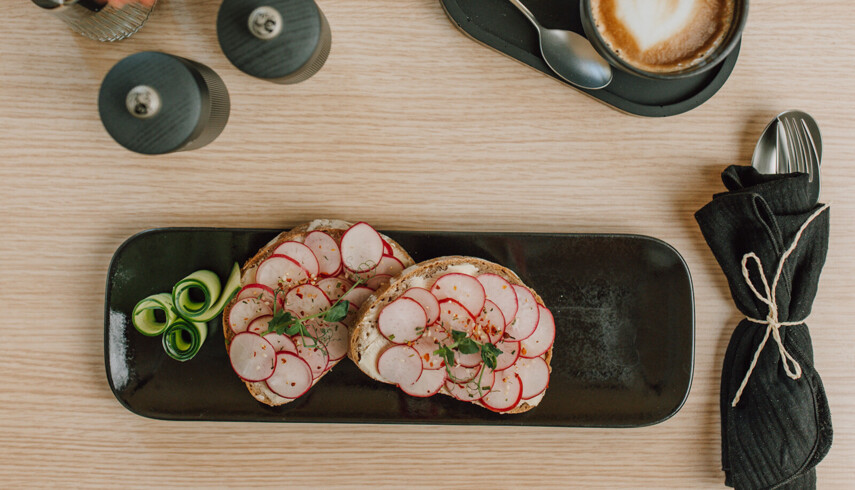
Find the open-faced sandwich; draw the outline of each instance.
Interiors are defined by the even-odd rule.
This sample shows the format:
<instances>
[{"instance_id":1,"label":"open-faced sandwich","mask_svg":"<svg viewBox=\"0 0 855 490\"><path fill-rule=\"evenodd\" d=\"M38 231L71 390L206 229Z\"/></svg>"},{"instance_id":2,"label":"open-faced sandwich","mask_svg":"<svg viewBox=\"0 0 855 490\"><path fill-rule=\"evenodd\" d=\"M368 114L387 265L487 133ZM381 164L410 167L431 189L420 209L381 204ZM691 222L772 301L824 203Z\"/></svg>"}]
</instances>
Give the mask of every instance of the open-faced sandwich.
<instances>
[{"instance_id":1,"label":"open-faced sandwich","mask_svg":"<svg viewBox=\"0 0 855 490\"><path fill-rule=\"evenodd\" d=\"M426 397L440 393L502 413L521 413L536 407L543 397L548 384L555 329L553 316L536 292L525 286L515 273L497 264L471 257L449 256L422 262L405 270L387 286L373 294L360 310L351 332L348 355L360 369L375 380L396 385L411 396Z\"/></svg>"},{"instance_id":2,"label":"open-faced sandwich","mask_svg":"<svg viewBox=\"0 0 855 490\"><path fill-rule=\"evenodd\" d=\"M234 370L257 400L272 406L288 403L304 394L346 355L349 343L348 329L363 301L414 262L396 242L380 234L366 223L351 224L336 220L317 220L280 234L241 267L241 289L222 312L226 347Z\"/></svg>"}]
</instances>

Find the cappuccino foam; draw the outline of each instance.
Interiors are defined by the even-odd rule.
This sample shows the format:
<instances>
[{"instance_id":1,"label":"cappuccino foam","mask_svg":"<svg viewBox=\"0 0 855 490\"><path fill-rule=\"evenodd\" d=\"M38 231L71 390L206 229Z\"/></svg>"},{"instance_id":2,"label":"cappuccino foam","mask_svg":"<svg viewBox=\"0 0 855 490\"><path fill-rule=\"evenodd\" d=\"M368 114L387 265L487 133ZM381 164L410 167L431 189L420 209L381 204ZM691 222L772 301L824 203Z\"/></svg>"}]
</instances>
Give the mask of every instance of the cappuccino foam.
<instances>
[{"instance_id":1,"label":"cappuccino foam","mask_svg":"<svg viewBox=\"0 0 855 490\"><path fill-rule=\"evenodd\" d=\"M735 0L591 0L591 10L596 27L612 51L628 63L646 71L663 73L679 71L698 64L721 44L727 35L733 21Z\"/></svg>"}]
</instances>

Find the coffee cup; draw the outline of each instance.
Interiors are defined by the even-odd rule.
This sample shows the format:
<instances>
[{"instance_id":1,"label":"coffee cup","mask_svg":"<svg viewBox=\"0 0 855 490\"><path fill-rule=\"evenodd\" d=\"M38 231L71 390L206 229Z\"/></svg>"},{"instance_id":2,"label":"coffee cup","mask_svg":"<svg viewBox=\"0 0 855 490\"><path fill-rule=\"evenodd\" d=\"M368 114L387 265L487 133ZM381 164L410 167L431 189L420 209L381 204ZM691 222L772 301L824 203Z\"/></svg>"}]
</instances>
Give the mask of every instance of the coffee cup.
<instances>
[{"instance_id":1,"label":"coffee cup","mask_svg":"<svg viewBox=\"0 0 855 490\"><path fill-rule=\"evenodd\" d=\"M588 39L597 51L613 66L631 74L648 78L665 80L689 77L709 70L724 60L739 43L748 15L748 0L580 0L582 26Z\"/></svg>"}]
</instances>

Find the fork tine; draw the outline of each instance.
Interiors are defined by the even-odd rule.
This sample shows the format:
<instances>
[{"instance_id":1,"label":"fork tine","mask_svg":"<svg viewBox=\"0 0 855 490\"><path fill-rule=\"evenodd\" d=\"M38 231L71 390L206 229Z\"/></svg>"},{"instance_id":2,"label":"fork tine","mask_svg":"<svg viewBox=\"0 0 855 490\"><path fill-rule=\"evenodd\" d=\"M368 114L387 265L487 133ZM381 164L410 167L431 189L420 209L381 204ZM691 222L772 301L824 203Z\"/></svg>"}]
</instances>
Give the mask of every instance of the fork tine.
<instances>
[{"instance_id":1,"label":"fork tine","mask_svg":"<svg viewBox=\"0 0 855 490\"><path fill-rule=\"evenodd\" d=\"M800 128L807 147L806 149L809 155L809 167L808 171L809 175L809 181L813 182L819 166L817 151L809 130L808 130L806 121L804 119L800 119L801 124Z\"/></svg>"},{"instance_id":2,"label":"fork tine","mask_svg":"<svg viewBox=\"0 0 855 490\"><path fill-rule=\"evenodd\" d=\"M801 139L801 135L798 129L794 118L789 118L789 126L791 130L791 134L793 135L793 145L798 157L798 162L797 171L801 173L807 173L806 155L804 146Z\"/></svg>"},{"instance_id":3,"label":"fork tine","mask_svg":"<svg viewBox=\"0 0 855 490\"><path fill-rule=\"evenodd\" d=\"M799 152L798 139L798 135L795 133L791 118L785 118L785 126L790 154L794 157L790 162L790 167L789 169L790 173L795 172L802 172L803 162L803 155Z\"/></svg>"}]
</instances>

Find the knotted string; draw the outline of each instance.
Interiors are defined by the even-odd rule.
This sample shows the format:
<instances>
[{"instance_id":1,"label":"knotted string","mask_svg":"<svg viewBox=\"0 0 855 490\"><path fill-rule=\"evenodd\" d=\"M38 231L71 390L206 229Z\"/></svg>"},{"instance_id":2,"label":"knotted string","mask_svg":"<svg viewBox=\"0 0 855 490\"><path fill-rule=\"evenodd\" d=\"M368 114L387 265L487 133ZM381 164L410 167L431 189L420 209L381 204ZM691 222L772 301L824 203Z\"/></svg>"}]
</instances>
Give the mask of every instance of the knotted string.
<instances>
[{"instance_id":1,"label":"knotted string","mask_svg":"<svg viewBox=\"0 0 855 490\"><path fill-rule=\"evenodd\" d=\"M776 300L776 290L785 262L796 248L806 227L830 206L825 204L812 214L801 226L788 249L784 253L779 261L771 288L767 281L762 262L753 251L744 255L741 262L743 276L749 288L760 301L767 305L769 310L765 320L761 320L750 317L746 318L751 322L767 326L765 334L756 350L748 370L740 386L735 395L731 406L735 407L738 403L758 360L759 356L771 335L777 344L783 367L788 377L794 380L800 379L803 370L800 365L784 347L779 330L781 326L793 326L805 324L806 318L799 321L780 322L778 307ZM750 278L748 266L749 259L753 259L759 270L765 295L760 293Z\"/></svg>"}]
</instances>

